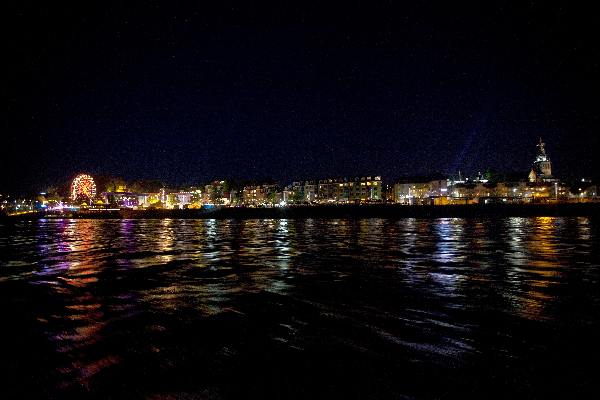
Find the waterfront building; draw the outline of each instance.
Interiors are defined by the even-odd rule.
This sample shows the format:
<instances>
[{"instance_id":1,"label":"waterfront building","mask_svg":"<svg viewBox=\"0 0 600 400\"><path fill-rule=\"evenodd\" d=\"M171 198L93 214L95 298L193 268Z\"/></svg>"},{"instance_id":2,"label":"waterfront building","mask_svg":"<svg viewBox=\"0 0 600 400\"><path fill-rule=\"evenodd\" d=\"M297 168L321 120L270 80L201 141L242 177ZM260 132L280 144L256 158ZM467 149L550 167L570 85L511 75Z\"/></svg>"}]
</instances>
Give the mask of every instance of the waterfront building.
<instances>
[{"instance_id":1,"label":"waterfront building","mask_svg":"<svg viewBox=\"0 0 600 400\"><path fill-rule=\"evenodd\" d=\"M222 205L228 205L231 199L230 196L230 192L226 181L216 180L205 186L203 196L203 204Z\"/></svg>"},{"instance_id":2,"label":"waterfront building","mask_svg":"<svg viewBox=\"0 0 600 400\"><path fill-rule=\"evenodd\" d=\"M140 197L138 193L126 192L102 192L101 196L103 203L108 205L115 206L122 208L137 208L140 204Z\"/></svg>"},{"instance_id":3,"label":"waterfront building","mask_svg":"<svg viewBox=\"0 0 600 400\"><path fill-rule=\"evenodd\" d=\"M137 193L137 199L138 207L145 207L143 208L154 207L160 204L161 192L156 192L158 193Z\"/></svg>"},{"instance_id":4,"label":"waterfront building","mask_svg":"<svg viewBox=\"0 0 600 400\"><path fill-rule=\"evenodd\" d=\"M483 193L483 197L489 197L489 192L486 187L481 183L477 183L468 181L463 183L453 183L451 186L451 190L449 194L449 202L452 204L473 204L479 202L479 196Z\"/></svg>"},{"instance_id":5,"label":"waterfront building","mask_svg":"<svg viewBox=\"0 0 600 400\"><path fill-rule=\"evenodd\" d=\"M294 193L291 189L291 186L287 185L283 190L282 195L282 201L286 204L290 203L294 195Z\"/></svg>"},{"instance_id":6,"label":"waterfront building","mask_svg":"<svg viewBox=\"0 0 600 400\"><path fill-rule=\"evenodd\" d=\"M537 144L538 150L537 154L528 177L529 184L526 192L524 196L532 202L544 201L542 202L565 200L569 197L569 189L558 179L552 175L552 164L545 150L545 144L540 137L539 143Z\"/></svg>"},{"instance_id":7,"label":"waterfront building","mask_svg":"<svg viewBox=\"0 0 600 400\"><path fill-rule=\"evenodd\" d=\"M392 200L397 203L411 205L436 204L445 204L448 193L448 181L444 179L416 178L412 178L397 183L393 185L392 194Z\"/></svg>"},{"instance_id":8,"label":"waterfront building","mask_svg":"<svg viewBox=\"0 0 600 400\"><path fill-rule=\"evenodd\" d=\"M318 186L317 201L320 203L328 203L337 202L339 199L339 185L343 180L339 179L329 178L329 179L318 180Z\"/></svg>"},{"instance_id":9,"label":"waterfront building","mask_svg":"<svg viewBox=\"0 0 600 400\"><path fill-rule=\"evenodd\" d=\"M527 189L524 181L520 184L502 183L481 183L472 182L468 183L455 184L449 189L448 204L470 204L481 203L485 204L489 203L522 202Z\"/></svg>"},{"instance_id":10,"label":"waterfront building","mask_svg":"<svg viewBox=\"0 0 600 400\"><path fill-rule=\"evenodd\" d=\"M529 196L531 196L530 189L525 181L513 182L485 182L474 180L468 180L458 183L451 181L448 190L448 204L504 203L509 202L513 203L518 202L522 202Z\"/></svg>"},{"instance_id":11,"label":"waterfront building","mask_svg":"<svg viewBox=\"0 0 600 400\"><path fill-rule=\"evenodd\" d=\"M545 142L544 144L541 138L537 146L538 148L538 152L529 174L529 181L533 183L549 182L553 182L555 180L552 175L552 168L551 162L545 151Z\"/></svg>"},{"instance_id":12,"label":"waterfront building","mask_svg":"<svg viewBox=\"0 0 600 400\"><path fill-rule=\"evenodd\" d=\"M381 197L382 195L382 200L387 203L391 203L394 202L394 185L387 183L382 183L382 192Z\"/></svg>"},{"instance_id":13,"label":"waterfront building","mask_svg":"<svg viewBox=\"0 0 600 400\"><path fill-rule=\"evenodd\" d=\"M304 187L301 181L295 181L290 184L284 188L282 195L282 201L287 204L290 203L300 203L304 201Z\"/></svg>"},{"instance_id":14,"label":"waterfront building","mask_svg":"<svg viewBox=\"0 0 600 400\"><path fill-rule=\"evenodd\" d=\"M282 195L277 189L277 185L273 184L265 184L259 185L245 186L242 191L242 204L246 206L254 207L277 204L282 200Z\"/></svg>"},{"instance_id":15,"label":"waterfront building","mask_svg":"<svg viewBox=\"0 0 600 400\"><path fill-rule=\"evenodd\" d=\"M350 189L353 184L352 182L348 182L348 178L343 178L339 180L337 190L337 201L342 204L347 203L351 200Z\"/></svg>"},{"instance_id":16,"label":"waterfront building","mask_svg":"<svg viewBox=\"0 0 600 400\"><path fill-rule=\"evenodd\" d=\"M600 194L598 190L598 186L595 184L590 185L589 183L586 184L584 180L582 186L578 188L578 193L575 194L579 201L583 200L584 201L596 201L600 200Z\"/></svg>"},{"instance_id":17,"label":"waterfront building","mask_svg":"<svg viewBox=\"0 0 600 400\"><path fill-rule=\"evenodd\" d=\"M315 198L320 203L358 203L380 201L382 200L382 182L380 176L367 176L365 177L356 177L352 179L344 178L332 178L319 180L318 185L318 191Z\"/></svg>"},{"instance_id":18,"label":"waterfront building","mask_svg":"<svg viewBox=\"0 0 600 400\"><path fill-rule=\"evenodd\" d=\"M486 185L490 192L490 196L486 196L481 202L500 202L521 203L527 200L531 193L531 187L524 181L517 181L515 182L500 182Z\"/></svg>"},{"instance_id":19,"label":"waterfront building","mask_svg":"<svg viewBox=\"0 0 600 400\"><path fill-rule=\"evenodd\" d=\"M187 208L191 208L196 209L201 208L203 205L203 192L202 188L198 187L191 187L187 190L190 194L190 201L188 205L187 204Z\"/></svg>"},{"instance_id":20,"label":"waterfront building","mask_svg":"<svg viewBox=\"0 0 600 400\"><path fill-rule=\"evenodd\" d=\"M181 209L188 208L189 204L191 204L192 198L192 192L173 192L169 193L167 197L166 208L173 209Z\"/></svg>"},{"instance_id":21,"label":"waterfront building","mask_svg":"<svg viewBox=\"0 0 600 400\"><path fill-rule=\"evenodd\" d=\"M382 182L380 176L368 176L366 177L357 177L351 182L349 182L349 202L365 202L382 201Z\"/></svg>"},{"instance_id":22,"label":"waterfront building","mask_svg":"<svg viewBox=\"0 0 600 400\"><path fill-rule=\"evenodd\" d=\"M318 183L315 181L305 181L303 187L303 195L304 201L311 203L315 202L317 199L318 187Z\"/></svg>"},{"instance_id":23,"label":"waterfront building","mask_svg":"<svg viewBox=\"0 0 600 400\"><path fill-rule=\"evenodd\" d=\"M236 187L235 189L231 188L229 192L229 206L238 206L242 204L242 198L240 190L239 191Z\"/></svg>"},{"instance_id":24,"label":"waterfront building","mask_svg":"<svg viewBox=\"0 0 600 400\"><path fill-rule=\"evenodd\" d=\"M393 187L393 198L394 202L401 204L413 205L414 204L421 204L421 199L425 199L425 193L427 192L428 188L427 182L419 182L411 181L413 182L396 183Z\"/></svg>"},{"instance_id":25,"label":"waterfront building","mask_svg":"<svg viewBox=\"0 0 600 400\"><path fill-rule=\"evenodd\" d=\"M101 193L102 203L121 208L133 208L131 209L157 207L155 206L173 208L173 204L179 203L173 200L173 194L169 193L165 190L155 193L116 192L105 192Z\"/></svg>"}]
</instances>

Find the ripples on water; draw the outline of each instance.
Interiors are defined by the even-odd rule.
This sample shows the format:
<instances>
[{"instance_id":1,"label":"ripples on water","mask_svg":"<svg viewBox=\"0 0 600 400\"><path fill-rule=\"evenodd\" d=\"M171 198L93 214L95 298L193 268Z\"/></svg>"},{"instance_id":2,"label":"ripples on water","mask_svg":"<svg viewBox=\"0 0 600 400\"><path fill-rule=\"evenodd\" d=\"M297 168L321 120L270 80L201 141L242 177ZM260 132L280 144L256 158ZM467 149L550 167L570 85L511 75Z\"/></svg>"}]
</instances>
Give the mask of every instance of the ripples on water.
<instances>
[{"instance_id":1,"label":"ripples on water","mask_svg":"<svg viewBox=\"0 0 600 400\"><path fill-rule=\"evenodd\" d=\"M582 394L593 387L595 375L583 366L586 358L598 355L599 314L598 222L585 218L507 218L503 219L226 220L41 220L0 227L0 309L3 315L2 366L2 397L37 397L220 398L256 397L285 398L391 398L551 396L567 388L571 394Z\"/></svg>"}]
</instances>

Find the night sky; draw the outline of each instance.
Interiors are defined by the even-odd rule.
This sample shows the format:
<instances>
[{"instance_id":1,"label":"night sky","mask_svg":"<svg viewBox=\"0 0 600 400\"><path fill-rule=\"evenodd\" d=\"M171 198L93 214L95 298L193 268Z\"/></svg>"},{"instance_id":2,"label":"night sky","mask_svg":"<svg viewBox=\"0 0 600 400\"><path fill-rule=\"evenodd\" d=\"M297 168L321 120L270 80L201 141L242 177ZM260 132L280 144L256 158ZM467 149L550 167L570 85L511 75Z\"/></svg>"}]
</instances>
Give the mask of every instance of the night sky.
<instances>
[{"instance_id":1,"label":"night sky","mask_svg":"<svg viewBox=\"0 0 600 400\"><path fill-rule=\"evenodd\" d=\"M260 179L270 177L285 183L294 179L379 174L386 178L434 173L475 172L489 168L527 173L540 135L545 140L555 176L594 175L598 141L599 52L596 13L567 1L562 6L527 1L427 4L420 2L388 2L306 6L303 1L275 6L237 5L223 1L174 4L175 2L72 3L48 2L2 6L4 77L1 91L5 102L2 120L0 190L43 190L47 185L64 182L79 172L121 176L127 179L156 179L176 184L204 182L216 178Z\"/></svg>"}]
</instances>

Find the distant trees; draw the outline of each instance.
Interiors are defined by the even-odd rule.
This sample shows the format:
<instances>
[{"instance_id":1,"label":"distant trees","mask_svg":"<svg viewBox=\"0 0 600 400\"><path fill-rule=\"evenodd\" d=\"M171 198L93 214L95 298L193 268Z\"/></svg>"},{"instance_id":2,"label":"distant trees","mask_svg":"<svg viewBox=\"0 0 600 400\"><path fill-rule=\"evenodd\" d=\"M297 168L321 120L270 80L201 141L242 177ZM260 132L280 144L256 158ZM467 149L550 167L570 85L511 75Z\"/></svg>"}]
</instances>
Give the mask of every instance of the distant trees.
<instances>
[{"instance_id":1,"label":"distant trees","mask_svg":"<svg viewBox=\"0 0 600 400\"><path fill-rule=\"evenodd\" d=\"M224 195L230 192L232 186L230 181L226 180L227 181L222 181L221 186L222 195Z\"/></svg>"},{"instance_id":2,"label":"distant trees","mask_svg":"<svg viewBox=\"0 0 600 400\"><path fill-rule=\"evenodd\" d=\"M202 193L198 191L193 191L191 195L191 199L190 200L192 204L201 204L202 202Z\"/></svg>"},{"instance_id":3,"label":"distant trees","mask_svg":"<svg viewBox=\"0 0 600 400\"><path fill-rule=\"evenodd\" d=\"M146 180L140 179L131 181L127 181L121 177L109 176L100 176L94 177L98 189L98 193L107 192L127 191L137 193L157 193L164 186L160 181L154 180Z\"/></svg>"},{"instance_id":4,"label":"distant trees","mask_svg":"<svg viewBox=\"0 0 600 400\"><path fill-rule=\"evenodd\" d=\"M84 205L90 205L93 203L93 199L92 199L87 196L80 194L79 196L78 194L75 200L75 204Z\"/></svg>"},{"instance_id":5,"label":"distant trees","mask_svg":"<svg viewBox=\"0 0 600 400\"><path fill-rule=\"evenodd\" d=\"M130 183L129 188L130 192L141 193L155 193L159 192L164 185L159 181L153 180L137 180Z\"/></svg>"},{"instance_id":6,"label":"distant trees","mask_svg":"<svg viewBox=\"0 0 600 400\"><path fill-rule=\"evenodd\" d=\"M64 196L60 194L59 189L54 186L53 186L46 188L45 195L43 195L43 200L47 201L50 204L54 205L59 203L64 200Z\"/></svg>"},{"instance_id":7,"label":"distant trees","mask_svg":"<svg viewBox=\"0 0 600 400\"><path fill-rule=\"evenodd\" d=\"M483 175L483 178L487 180L490 183L496 183L501 180L499 179L501 178L497 171L496 171L492 169L487 169Z\"/></svg>"},{"instance_id":8,"label":"distant trees","mask_svg":"<svg viewBox=\"0 0 600 400\"><path fill-rule=\"evenodd\" d=\"M298 190L297 190L293 192L290 198L292 202L298 204L303 202L304 200L304 195L302 191Z\"/></svg>"},{"instance_id":9,"label":"distant trees","mask_svg":"<svg viewBox=\"0 0 600 400\"><path fill-rule=\"evenodd\" d=\"M220 204L222 203L223 191L221 186L213 185L211 188L209 195L210 200L212 204Z\"/></svg>"},{"instance_id":10,"label":"distant trees","mask_svg":"<svg viewBox=\"0 0 600 400\"><path fill-rule=\"evenodd\" d=\"M276 187L270 187L267 192L266 197L267 203L274 204L278 202L278 191Z\"/></svg>"},{"instance_id":11,"label":"distant trees","mask_svg":"<svg viewBox=\"0 0 600 400\"><path fill-rule=\"evenodd\" d=\"M144 193L148 192L145 186L142 181L134 181L128 185L128 191L130 191L136 193Z\"/></svg>"},{"instance_id":12,"label":"distant trees","mask_svg":"<svg viewBox=\"0 0 600 400\"><path fill-rule=\"evenodd\" d=\"M116 192L116 191L125 189L127 186L125 180L119 177L109 177L105 182L105 190L103 191L110 192Z\"/></svg>"}]
</instances>

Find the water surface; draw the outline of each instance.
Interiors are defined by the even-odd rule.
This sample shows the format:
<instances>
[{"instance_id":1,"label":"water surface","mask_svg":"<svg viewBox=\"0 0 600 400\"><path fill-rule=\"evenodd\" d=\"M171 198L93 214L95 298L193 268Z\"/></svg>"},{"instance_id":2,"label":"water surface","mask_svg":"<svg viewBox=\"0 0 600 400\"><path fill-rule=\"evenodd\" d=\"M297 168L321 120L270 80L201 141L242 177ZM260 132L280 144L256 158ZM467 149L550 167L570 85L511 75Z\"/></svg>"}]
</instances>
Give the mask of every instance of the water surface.
<instances>
[{"instance_id":1,"label":"water surface","mask_svg":"<svg viewBox=\"0 0 600 400\"><path fill-rule=\"evenodd\" d=\"M586 218L538 218L480 219L237 220L39 220L0 226L0 310L2 317L0 376L0 398L46 397L153 398L461 398L554 397L566 389L573 398L597 389L596 369L585 365L600 355L599 221Z\"/></svg>"}]
</instances>

